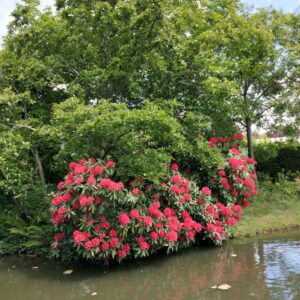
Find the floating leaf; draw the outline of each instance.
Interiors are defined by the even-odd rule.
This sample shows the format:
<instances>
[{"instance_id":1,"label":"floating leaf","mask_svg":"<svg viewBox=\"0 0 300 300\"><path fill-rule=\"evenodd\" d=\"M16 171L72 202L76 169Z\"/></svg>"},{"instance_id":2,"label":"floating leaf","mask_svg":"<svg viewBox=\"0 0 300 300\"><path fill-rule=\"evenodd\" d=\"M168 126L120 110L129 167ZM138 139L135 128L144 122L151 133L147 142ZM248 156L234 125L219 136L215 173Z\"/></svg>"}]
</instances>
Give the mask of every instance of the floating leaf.
<instances>
[{"instance_id":1,"label":"floating leaf","mask_svg":"<svg viewBox=\"0 0 300 300\"><path fill-rule=\"evenodd\" d=\"M237 257L237 254L231 254L231 257Z\"/></svg>"},{"instance_id":2,"label":"floating leaf","mask_svg":"<svg viewBox=\"0 0 300 300\"><path fill-rule=\"evenodd\" d=\"M39 269L39 266L33 266L32 269Z\"/></svg>"},{"instance_id":3,"label":"floating leaf","mask_svg":"<svg viewBox=\"0 0 300 300\"><path fill-rule=\"evenodd\" d=\"M212 289L217 289L217 285L215 285L210 288Z\"/></svg>"},{"instance_id":4,"label":"floating leaf","mask_svg":"<svg viewBox=\"0 0 300 300\"><path fill-rule=\"evenodd\" d=\"M90 294L92 295L90 296L95 296L99 293L96 292L94 292Z\"/></svg>"},{"instance_id":5,"label":"floating leaf","mask_svg":"<svg viewBox=\"0 0 300 300\"><path fill-rule=\"evenodd\" d=\"M66 270L62 273L65 275L71 275L73 272L73 270L71 269L67 270Z\"/></svg>"}]
</instances>

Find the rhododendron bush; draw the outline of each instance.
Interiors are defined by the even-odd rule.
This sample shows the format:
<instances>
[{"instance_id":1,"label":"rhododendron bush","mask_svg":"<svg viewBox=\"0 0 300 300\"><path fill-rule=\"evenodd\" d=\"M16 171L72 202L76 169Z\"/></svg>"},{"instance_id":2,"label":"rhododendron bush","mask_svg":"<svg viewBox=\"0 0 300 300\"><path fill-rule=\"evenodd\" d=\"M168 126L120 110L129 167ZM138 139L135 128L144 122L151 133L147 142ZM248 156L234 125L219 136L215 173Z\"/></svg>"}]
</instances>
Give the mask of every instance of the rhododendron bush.
<instances>
[{"instance_id":1,"label":"rhododendron bush","mask_svg":"<svg viewBox=\"0 0 300 300\"><path fill-rule=\"evenodd\" d=\"M236 225L242 217L242 206L249 206L251 197L256 194L253 167L254 161L244 156L238 145L243 136L235 135L228 139L210 139L209 146L222 153L224 160L219 169L213 173L208 186L200 186L195 179L195 175L188 170L183 174L178 163L171 162L169 175L157 183L150 182L140 177L134 178L128 182L121 182L117 180L117 174L114 174L115 162L110 160L105 162L93 158L70 163L69 171L64 180L57 185L58 190L53 197L51 204L51 216L56 232L52 246L55 256L64 255L64 252L71 251L81 258L107 263L112 259L120 261L127 258L143 257L163 249L174 251L190 246L202 240L207 240L213 244L220 245L228 238L231 227Z\"/></svg>"}]
</instances>

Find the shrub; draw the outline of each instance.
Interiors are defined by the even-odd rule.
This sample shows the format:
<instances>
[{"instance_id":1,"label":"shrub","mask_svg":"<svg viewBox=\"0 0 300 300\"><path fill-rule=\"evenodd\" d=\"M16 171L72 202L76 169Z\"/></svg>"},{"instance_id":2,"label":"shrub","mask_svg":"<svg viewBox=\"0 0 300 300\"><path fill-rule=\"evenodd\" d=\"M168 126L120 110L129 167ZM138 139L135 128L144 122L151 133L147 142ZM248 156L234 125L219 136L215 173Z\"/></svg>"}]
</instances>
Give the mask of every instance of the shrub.
<instances>
[{"instance_id":1,"label":"shrub","mask_svg":"<svg viewBox=\"0 0 300 300\"><path fill-rule=\"evenodd\" d=\"M70 163L69 171L64 180L57 185L58 190L53 196L51 204L51 216L56 232L52 246L54 255L59 256L74 255L80 258L108 263L112 258L121 261L126 258L144 257L166 247L168 251L177 251L204 239L217 245L221 245L228 238L230 227L236 225L237 221L241 219L242 205L246 206L250 205L249 198L255 193L255 184L251 169L254 162L243 156L242 152L234 147L229 147L219 140L211 146L215 147L224 154L224 169L217 171L211 183L211 188L207 186L199 187L197 183L181 173L177 164L173 162L167 176L163 177L160 182L154 182L138 177L128 182L120 182L114 174L115 165L113 161L104 162L93 158ZM224 178L228 180L228 185L224 186ZM237 194L231 195L234 190Z\"/></svg>"},{"instance_id":2,"label":"shrub","mask_svg":"<svg viewBox=\"0 0 300 300\"><path fill-rule=\"evenodd\" d=\"M294 180L295 178L299 176L300 170L300 147L299 143L293 142L289 142L283 143L277 142L279 143L260 143L255 146L255 156L258 163L257 171L277 181L282 174L290 180Z\"/></svg>"}]
</instances>

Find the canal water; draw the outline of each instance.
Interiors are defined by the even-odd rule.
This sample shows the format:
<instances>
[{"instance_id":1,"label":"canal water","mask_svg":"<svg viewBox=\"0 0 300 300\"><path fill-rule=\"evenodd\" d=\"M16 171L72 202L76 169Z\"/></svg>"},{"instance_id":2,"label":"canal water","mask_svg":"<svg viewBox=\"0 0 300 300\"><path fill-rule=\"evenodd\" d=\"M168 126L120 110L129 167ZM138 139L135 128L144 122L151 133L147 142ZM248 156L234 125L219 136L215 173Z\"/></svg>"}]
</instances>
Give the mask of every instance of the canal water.
<instances>
[{"instance_id":1,"label":"canal water","mask_svg":"<svg viewBox=\"0 0 300 300\"><path fill-rule=\"evenodd\" d=\"M85 265L65 266L38 258L22 256L4 257L0 258L0 300L67 300L71 299L132 300L145 300L154 299L169 300L220 299L224 300L265 299L287 299L296 300L300 299L300 231L292 233L283 233L255 239L233 240L223 247L219 248L207 248L191 249L169 256L162 255L141 260L137 262L103 268ZM231 287L227 290L220 290L216 288L222 284L227 284ZM63 271L72 268L73 274L64 276Z\"/></svg>"}]
</instances>

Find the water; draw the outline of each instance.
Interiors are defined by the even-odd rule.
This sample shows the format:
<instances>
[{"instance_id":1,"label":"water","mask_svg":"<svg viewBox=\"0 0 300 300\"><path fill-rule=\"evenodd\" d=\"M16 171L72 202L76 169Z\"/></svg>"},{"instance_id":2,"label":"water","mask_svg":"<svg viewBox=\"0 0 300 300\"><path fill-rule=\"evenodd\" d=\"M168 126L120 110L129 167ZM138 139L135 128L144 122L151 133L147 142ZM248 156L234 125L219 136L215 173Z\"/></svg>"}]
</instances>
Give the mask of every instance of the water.
<instances>
[{"instance_id":1,"label":"water","mask_svg":"<svg viewBox=\"0 0 300 300\"><path fill-rule=\"evenodd\" d=\"M232 241L221 248L210 248L192 249L169 256L159 256L150 258L134 263L128 263L118 266L113 266L107 269L93 266L72 266L73 274L64 276L62 272L70 267L36 258L22 256L16 257L0 257L0 300L61 300L78 299L141 300L158 299L167 300L220 299L224 300L265 299L300 299L300 232L296 232L252 240ZM224 292L210 287L224 283L228 284L232 287ZM38 265L38 269L31 268Z\"/></svg>"}]
</instances>

